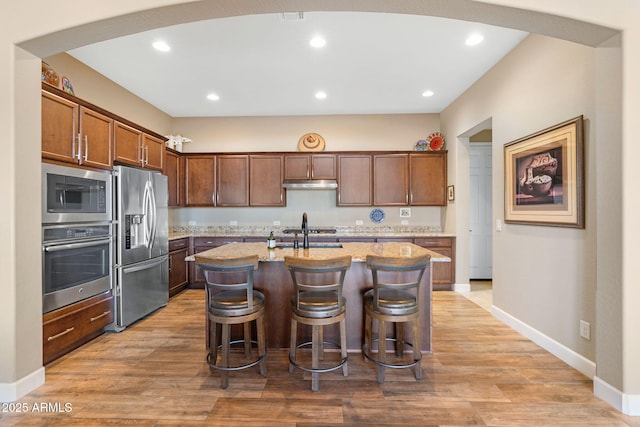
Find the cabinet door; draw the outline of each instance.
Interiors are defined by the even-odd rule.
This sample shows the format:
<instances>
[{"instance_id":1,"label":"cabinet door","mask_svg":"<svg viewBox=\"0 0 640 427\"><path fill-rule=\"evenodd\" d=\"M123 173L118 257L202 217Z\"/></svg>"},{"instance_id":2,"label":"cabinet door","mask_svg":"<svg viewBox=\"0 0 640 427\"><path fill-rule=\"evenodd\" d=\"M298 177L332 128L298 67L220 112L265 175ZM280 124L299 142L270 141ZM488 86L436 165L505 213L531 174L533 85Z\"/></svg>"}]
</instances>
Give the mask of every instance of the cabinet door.
<instances>
[{"instance_id":1,"label":"cabinet door","mask_svg":"<svg viewBox=\"0 0 640 427\"><path fill-rule=\"evenodd\" d=\"M372 202L372 159L370 155L352 155L338 155L338 179L337 206L371 206Z\"/></svg>"},{"instance_id":2,"label":"cabinet door","mask_svg":"<svg viewBox=\"0 0 640 427\"><path fill-rule=\"evenodd\" d=\"M312 169L311 176L312 179L336 179L336 156L333 154L318 154L311 156Z\"/></svg>"},{"instance_id":3,"label":"cabinet door","mask_svg":"<svg viewBox=\"0 0 640 427\"><path fill-rule=\"evenodd\" d=\"M41 144L42 158L60 161L70 163L78 164L77 128L78 118L78 105L61 97L42 91L41 140Z\"/></svg>"},{"instance_id":4,"label":"cabinet door","mask_svg":"<svg viewBox=\"0 0 640 427\"><path fill-rule=\"evenodd\" d=\"M404 154L377 154L373 156L374 168L373 188L374 194L373 205L378 206L400 205L404 206L408 205L409 167L408 155Z\"/></svg>"},{"instance_id":5,"label":"cabinet door","mask_svg":"<svg viewBox=\"0 0 640 427\"><path fill-rule=\"evenodd\" d=\"M112 157L114 121L109 117L87 108L80 107L80 116L79 120L81 152L82 158L81 163L90 166L107 169L112 169L113 164Z\"/></svg>"},{"instance_id":6,"label":"cabinet door","mask_svg":"<svg viewBox=\"0 0 640 427\"><path fill-rule=\"evenodd\" d=\"M185 177L185 206L214 206L215 196L215 155L195 155L184 157Z\"/></svg>"},{"instance_id":7,"label":"cabinet door","mask_svg":"<svg viewBox=\"0 0 640 427\"><path fill-rule=\"evenodd\" d=\"M445 206L447 201L446 194L447 181L446 177L447 173L446 169L447 161L445 152L438 153L418 154L410 154L410 204L416 206Z\"/></svg>"},{"instance_id":8,"label":"cabinet door","mask_svg":"<svg viewBox=\"0 0 640 427\"><path fill-rule=\"evenodd\" d=\"M173 296L185 287L188 283L188 266L185 260L188 254L188 248L169 252L169 278L168 282L169 290L169 297Z\"/></svg>"},{"instance_id":9,"label":"cabinet door","mask_svg":"<svg viewBox=\"0 0 640 427\"><path fill-rule=\"evenodd\" d=\"M168 179L168 206L180 206L181 202L182 192L181 161L180 155L166 149L163 173Z\"/></svg>"},{"instance_id":10,"label":"cabinet door","mask_svg":"<svg viewBox=\"0 0 640 427\"><path fill-rule=\"evenodd\" d=\"M217 155L216 177L217 181L216 206L249 206L249 160L248 155Z\"/></svg>"},{"instance_id":11,"label":"cabinet door","mask_svg":"<svg viewBox=\"0 0 640 427\"><path fill-rule=\"evenodd\" d=\"M277 207L285 206L284 191L282 187L283 179L283 155L251 155L249 167L250 169L250 206Z\"/></svg>"},{"instance_id":12,"label":"cabinet door","mask_svg":"<svg viewBox=\"0 0 640 427\"><path fill-rule=\"evenodd\" d=\"M162 171L164 158L165 144L163 140L147 134L143 132L142 139L144 167L147 168Z\"/></svg>"},{"instance_id":13,"label":"cabinet door","mask_svg":"<svg viewBox=\"0 0 640 427\"><path fill-rule=\"evenodd\" d=\"M310 179L311 175L311 161L309 155L297 154L286 154L284 157L284 169L285 179Z\"/></svg>"},{"instance_id":14,"label":"cabinet door","mask_svg":"<svg viewBox=\"0 0 640 427\"><path fill-rule=\"evenodd\" d=\"M455 281L455 237L429 237L427 238L415 238L415 244L421 246L450 258L452 262L432 262L432 281L434 290L450 290Z\"/></svg>"},{"instance_id":15,"label":"cabinet door","mask_svg":"<svg viewBox=\"0 0 640 427\"><path fill-rule=\"evenodd\" d=\"M114 160L125 164L136 166L143 166L142 141L142 132L124 124L115 121L114 125L115 129L114 146L115 156L114 154Z\"/></svg>"}]
</instances>

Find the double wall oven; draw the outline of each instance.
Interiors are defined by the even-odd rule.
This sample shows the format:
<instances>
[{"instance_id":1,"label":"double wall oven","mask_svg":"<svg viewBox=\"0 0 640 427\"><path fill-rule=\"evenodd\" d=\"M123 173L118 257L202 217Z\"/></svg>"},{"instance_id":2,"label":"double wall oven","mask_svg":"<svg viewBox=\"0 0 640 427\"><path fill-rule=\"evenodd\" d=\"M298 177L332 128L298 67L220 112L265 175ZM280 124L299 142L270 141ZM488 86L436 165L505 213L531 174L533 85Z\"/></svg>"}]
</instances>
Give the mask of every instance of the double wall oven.
<instances>
[{"instance_id":1,"label":"double wall oven","mask_svg":"<svg viewBox=\"0 0 640 427\"><path fill-rule=\"evenodd\" d=\"M112 175L107 172L99 172L42 163L42 256L43 288L43 312L45 313L99 294L112 288L113 252Z\"/></svg>"}]
</instances>

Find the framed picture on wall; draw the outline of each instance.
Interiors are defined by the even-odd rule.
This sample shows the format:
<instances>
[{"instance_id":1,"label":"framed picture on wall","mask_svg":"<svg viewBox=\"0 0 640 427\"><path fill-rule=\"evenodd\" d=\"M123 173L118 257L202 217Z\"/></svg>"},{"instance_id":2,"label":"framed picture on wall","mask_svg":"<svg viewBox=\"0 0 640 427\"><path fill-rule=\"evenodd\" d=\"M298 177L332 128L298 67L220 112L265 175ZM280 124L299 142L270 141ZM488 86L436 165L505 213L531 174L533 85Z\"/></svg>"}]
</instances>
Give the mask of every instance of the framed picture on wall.
<instances>
[{"instance_id":1,"label":"framed picture on wall","mask_svg":"<svg viewBox=\"0 0 640 427\"><path fill-rule=\"evenodd\" d=\"M584 160L583 115L504 145L505 177L505 222L538 225L584 228Z\"/></svg>"}]
</instances>

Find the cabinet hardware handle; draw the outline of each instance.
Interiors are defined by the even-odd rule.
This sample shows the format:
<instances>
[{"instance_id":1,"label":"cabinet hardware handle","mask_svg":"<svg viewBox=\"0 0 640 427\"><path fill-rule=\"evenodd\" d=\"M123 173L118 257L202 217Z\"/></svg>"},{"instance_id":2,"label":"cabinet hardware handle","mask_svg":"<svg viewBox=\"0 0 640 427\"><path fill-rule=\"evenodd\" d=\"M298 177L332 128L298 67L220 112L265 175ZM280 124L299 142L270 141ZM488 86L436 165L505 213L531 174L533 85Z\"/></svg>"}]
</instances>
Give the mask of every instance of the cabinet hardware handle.
<instances>
[{"instance_id":1,"label":"cabinet hardware handle","mask_svg":"<svg viewBox=\"0 0 640 427\"><path fill-rule=\"evenodd\" d=\"M139 146L139 160L142 166L144 166L144 147L141 143Z\"/></svg>"},{"instance_id":2,"label":"cabinet hardware handle","mask_svg":"<svg viewBox=\"0 0 640 427\"><path fill-rule=\"evenodd\" d=\"M90 322L92 322L108 315L112 312L109 310L110 311L105 311L105 312L95 317L90 318Z\"/></svg>"},{"instance_id":3,"label":"cabinet hardware handle","mask_svg":"<svg viewBox=\"0 0 640 427\"><path fill-rule=\"evenodd\" d=\"M148 165L149 163L149 147L147 146L144 147L145 155L145 165Z\"/></svg>"},{"instance_id":4,"label":"cabinet hardware handle","mask_svg":"<svg viewBox=\"0 0 640 427\"><path fill-rule=\"evenodd\" d=\"M88 137L86 134L84 137L84 142L85 148L83 157L84 161L87 161L88 159Z\"/></svg>"},{"instance_id":5,"label":"cabinet hardware handle","mask_svg":"<svg viewBox=\"0 0 640 427\"><path fill-rule=\"evenodd\" d=\"M55 335L51 336L47 338L47 341L51 341L61 337L71 332L75 329L75 327L71 327L62 332Z\"/></svg>"},{"instance_id":6,"label":"cabinet hardware handle","mask_svg":"<svg viewBox=\"0 0 640 427\"><path fill-rule=\"evenodd\" d=\"M212 193L212 203L214 207L216 204L216 195L215 191L213 192Z\"/></svg>"}]
</instances>

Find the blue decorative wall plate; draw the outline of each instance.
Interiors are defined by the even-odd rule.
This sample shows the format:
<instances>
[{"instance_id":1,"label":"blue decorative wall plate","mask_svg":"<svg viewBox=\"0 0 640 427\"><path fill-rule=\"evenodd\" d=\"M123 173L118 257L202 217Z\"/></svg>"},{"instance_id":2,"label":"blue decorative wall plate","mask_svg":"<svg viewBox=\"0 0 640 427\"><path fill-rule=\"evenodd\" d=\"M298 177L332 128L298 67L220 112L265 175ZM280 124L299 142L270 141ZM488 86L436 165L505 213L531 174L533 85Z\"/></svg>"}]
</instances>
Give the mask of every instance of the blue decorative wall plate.
<instances>
[{"instance_id":1,"label":"blue decorative wall plate","mask_svg":"<svg viewBox=\"0 0 640 427\"><path fill-rule=\"evenodd\" d=\"M380 223L384 220L385 216L384 210L376 208L371 211L370 216L371 221L375 223Z\"/></svg>"}]
</instances>

